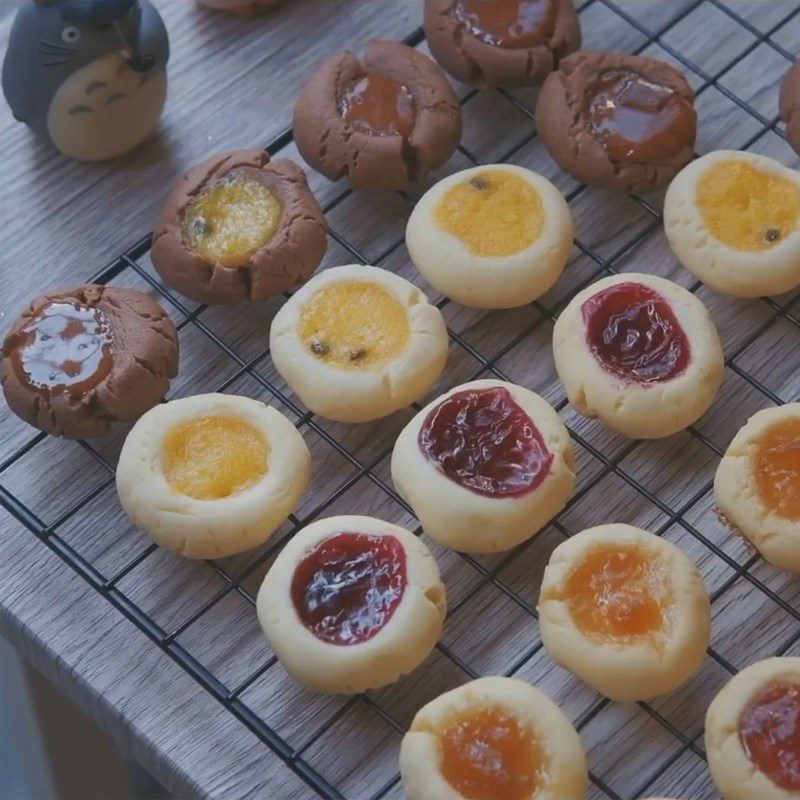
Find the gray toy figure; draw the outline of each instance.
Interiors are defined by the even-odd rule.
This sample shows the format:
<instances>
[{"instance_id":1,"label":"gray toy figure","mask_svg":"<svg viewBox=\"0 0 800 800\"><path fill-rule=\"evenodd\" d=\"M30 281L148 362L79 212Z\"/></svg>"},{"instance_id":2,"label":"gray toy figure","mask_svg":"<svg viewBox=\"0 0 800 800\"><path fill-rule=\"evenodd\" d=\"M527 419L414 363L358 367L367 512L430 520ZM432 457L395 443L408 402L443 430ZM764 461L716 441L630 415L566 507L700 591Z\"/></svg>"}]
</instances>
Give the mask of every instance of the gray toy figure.
<instances>
[{"instance_id":1,"label":"gray toy figure","mask_svg":"<svg viewBox=\"0 0 800 800\"><path fill-rule=\"evenodd\" d=\"M14 116L40 135L48 138L65 155L79 160L94 161L115 157L133 148L149 136L158 124L166 97L166 68L169 52L167 33L159 13L148 0L27 0L14 19L2 74L3 91Z\"/></svg>"}]
</instances>

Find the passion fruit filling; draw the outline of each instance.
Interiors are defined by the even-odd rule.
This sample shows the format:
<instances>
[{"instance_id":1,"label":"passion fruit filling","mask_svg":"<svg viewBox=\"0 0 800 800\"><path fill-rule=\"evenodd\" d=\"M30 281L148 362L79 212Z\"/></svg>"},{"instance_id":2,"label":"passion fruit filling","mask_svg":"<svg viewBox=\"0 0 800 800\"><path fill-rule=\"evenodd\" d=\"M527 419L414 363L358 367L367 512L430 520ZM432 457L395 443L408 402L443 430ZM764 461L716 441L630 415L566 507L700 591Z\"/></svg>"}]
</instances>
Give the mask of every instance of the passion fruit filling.
<instances>
[{"instance_id":1,"label":"passion fruit filling","mask_svg":"<svg viewBox=\"0 0 800 800\"><path fill-rule=\"evenodd\" d=\"M339 99L339 114L356 129L367 134L380 136L399 135L408 141L414 128L416 116L416 103L409 89L401 83L391 78L376 73L359 78L345 86Z\"/></svg>"},{"instance_id":2,"label":"passion fruit filling","mask_svg":"<svg viewBox=\"0 0 800 800\"><path fill-rule=\"evenodd\" d=\"M460 240L472 254L484 257L500 257L513 255L526 249L539 239L544 228L545 214L540 193L526 180L510 170L489 169L477 173L447 190L435 207L435 220L438 227Z\"/></svg>"},{"instance_id":3,"label":"passion fruit filling","mask_svg":"<svg viewBox=\"0 0 800 800\"><path fill-rule=\"evenodd\" d=\"M627 640L644 637L651 637L662 631L667 621L669 602L669 589L667 577L661 564L646 550L636 547L614 547L608 546L595 549L587 553L567 578L562 597L567 604L574 623L584 634L604 640Z\"/></svg>"},{"instance_id":4,"label":"passion fruit filling","mask_svg":"<svg viewBox=\"0 0 800 800\"><path fill-rule=\"evenodd\" d=\"M800 418L789 418L767 429L758 442L753 458L752 466L753 474L760 497L769 510L778 515L793 520L800 520Z\"/></svg>"},{"instance_id":5,"label":"passion fruit filling","mask_svg":"<svg viewBox=\"0 0 800 800\"><path fill-rule=\"evenodd\" d=\"M174 490L197 500L215 500L237 495L260 481L268 472L269 445L263 433L250 423L234 416L207 416L187 420L172 427L165 436L162 452L164 475Z\"/></svg>"},{"instance_id":6,"label":"passion fruit filling","mask_svg":"<svg viewBox=\"0 0 800 800\"><path fill-rule=\"evenodd\" d=\"M586 330L586 342L595 357L604 369L619 378L644 384L667 381L683 373L688 365L690 357L690 345L684 330L667 300L648 286L639 283L627 282L609 287L586 300L581 308Z\"/></svg>"},{"instance_id":7,"label":"passion fruit filling","mask_svg":"<svg viewBox=\"0 0 800 800\"><path fill-rule=\"evenodd\" d=\"M44 307L37 317L21 330L20 343L11 353L12 364L19 379L33 389L54 392L67 392L78 395L95 387L107 377L113 367L113 335L106 316L99 308L83 306L74 302L53 302Z\"/></svg>"},{"instance_id":8,"label":"passion fruit filling","mask_svg":"<svg viewBox=\"0 0 800 800\"><path fill-rule=\"evenodd\" d=\"M186 206L183 223L183 237L194 253L208 263L226 267L245 266L255 253L268 243L278 228L281 217L280 203L264 182L244 173L233 172L209 185Z\"/></svg>"},{"instance_id":9,"label":"passion fruit filling","mask_svg":"<svg viewBox=\"0 0 800 800\"><path fill-rule=\"evenodd\" d=\"M738 729L741 744L752 763L775 784L790 793L800 792L800 681L777 681L758 692L746 706L739 720Z\"/></svg>"},{"instance_id":10,"label":"passion fruit filling","mask_svg":"<svg viewBox=\"0 0 800 800\"><path fill-rule=\"evenodd\" d=\"M392 292L374 283L358 281L347 281L333 284L318 291L302 309L300 323L300 337L306 348L319 360L336 367L355 370L377 368L400 356L408 345L411 334L407 310Z\"/></svg>"},{"instance_id":11,"label":"passion fruit filling","mask_svg":"<svg viewBox=\"0 0 800 800\"><path fill-rule=\"evenodd\" d=\"M547 43L554 33L557 16L557 0L458 0L454 7L455 18L474 36L487 44L506 49L519 49Z\"/></svg>"},{"instance_id":12,"label":"passion fruit filling","mask_svg":"<svg viewBox=\"0 0 800 800\"><path fill-rule=\"evenodd\" d=\"M543 747L530 728L509 711L499 706L491 706L459 715L447 723L439 733L442 775L460 795L471 800L531 800L543 783L545 761Z\"/></svg>"},{"instance_id":13,"label":"passion fruit filling","mask_svg":"<svg viewBox=\"0 0 800 800\"><path fill-rule=\"evenodd\" d=\"M462 391L449 396L429 412L420 430L418 444L422 453L443 474L466 489L490 497L519 496L535 489L549 473L553 458L541 434L530 417L515 401L504 386Z\"/></svg>"},{"instance_id":14,"label":"passion fruit filling","mask_svg":"<svg viewBox=\"0 0 800 800\"><path fill-rule=\"evenodd\" d=\"M388 623L402 599L407 582L406 552L399 539L392 535L377 536L351 532L342 532L325 539L304 555L295 570L291 585L291 597L296 612L303 625L320 640L334 645L351 645L364 642L372 638Z\"/></svg>"},{"instance_id":15,"label":"passion fruit filling","mask_svg":"<svg viewBox=\"0 0 800 800\"><path fill-rule=\"evenodd\" d=\"M696 192L696 202L706 227L715 238L733 249L751 252L763 252L775 246L797 229L800 218L800 187L795 182L758 169L746 161L732 160L720 162L709 167L699 179Z\"/></svg>"}]
</instances>

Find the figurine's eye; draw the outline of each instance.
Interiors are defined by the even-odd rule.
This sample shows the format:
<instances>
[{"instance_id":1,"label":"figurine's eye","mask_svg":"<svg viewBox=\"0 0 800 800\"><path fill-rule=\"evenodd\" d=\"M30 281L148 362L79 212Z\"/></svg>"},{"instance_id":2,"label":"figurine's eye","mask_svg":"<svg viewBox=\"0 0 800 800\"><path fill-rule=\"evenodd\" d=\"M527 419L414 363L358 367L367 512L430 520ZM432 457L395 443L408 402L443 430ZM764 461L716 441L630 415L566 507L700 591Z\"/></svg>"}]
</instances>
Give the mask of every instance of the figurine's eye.
<instances>
[{"instance_id":1,"label":"figurine's eye","mask_svg":"<svg viewBox=\"0 0 800 800\"><path fill-rule=\"evenodd\" d=\"M65 43L75 43L79 41L81 37L81 31L79 27L75 26L67 26L62 30L61 37Z\"/></svg>"}]
</instances>

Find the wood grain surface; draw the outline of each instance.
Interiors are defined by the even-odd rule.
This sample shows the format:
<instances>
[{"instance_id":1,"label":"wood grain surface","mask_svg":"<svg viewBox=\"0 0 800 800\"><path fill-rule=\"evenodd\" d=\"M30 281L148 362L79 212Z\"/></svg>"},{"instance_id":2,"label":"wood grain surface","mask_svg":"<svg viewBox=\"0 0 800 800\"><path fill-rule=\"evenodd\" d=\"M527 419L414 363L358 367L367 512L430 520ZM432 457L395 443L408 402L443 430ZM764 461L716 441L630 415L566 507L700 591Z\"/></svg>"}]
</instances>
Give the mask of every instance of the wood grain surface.
<instances>
[{"instance_id":1,"label":"wood grain surface","mask_svg":"<svg viewBox=\"0 0 800 800\"><path fill-rule=\"evenodd\" d=\"M593 775L591 797L675 796L698 800L717 797L703 759L702 724L706 705L735 669L777 652L800 654L800 581L765 564L722 527L713 510L709 488L719 457L740 425L757 409L800 398L800 296L743 302L699 287L722 337L729 362L720 398L694 429L662 441L631 443L578 416L565 402L550 350L552 319L576 288L603 269L652 272L693 287L692 277L671 256L657 215L664 193L638 200L580 187L557 168L533 133L530 90L507 97L495 92L470 97L464 107L464 148L432 180L470 165L470 154L484 163L503 157L549 176L569 197L577 228L577 248L562 280L537 305L507 312L482 312L445 304L443 311L453 334L448 368L435 391L493 372L537 391L556 405L576 438L580 469L578 495L554 524L510 555L467 559L429 543L441 565L451 608L442 645L419 670L396 685L355 700L310 695L293 685L262 639L251 601L275 548L293 529L287 523L264 549L208 566L155 549L125 520L109 480L126 430L92 444L105 463L79 443L46 439L0 474L0 483L107 579L125 570L114 591L145 613L187 653L270 727L346 798L402 797L395 770L401 731L422 703L477 674L510 674L532 681L556 700L581 729ZM294 94L317 61L345 45L355 49L374 36L401 40L420 25L419 0L291 0L274 12L250 21L202 11L186 0L156 0L171 33L170 94L161 134L150 145L110 165L78 165L39 145L2 106L0 308L4 328L31 296L43 290L86 280L150 229L165 194L184 168L219 150L264 145L289 125ZM109 731L121 745L179 796L221 798L304 798L316 796L278 757L113 607L4 511L0 531L0 609L3 633ZM533 610L545 562L563 536L614 519L646 527L677 543L699 565L714 600L713 653L685 688L645 706L608 704L543 654ZM800 49L800 23L795 0L726 0L730 14L716 0L590 0L580 12L586 48L643 52L681 65L698 93L699 151L743 146L797 167L798 159L776 130L778 80ZM217 389L265 399L297 422L315 458L312 486L296 514L300 520L356 511L415 528L417 523L391 493L387 454L412 409L372 424L351 427L307 417L266 356L268 324L283 299L246 307L203 309L196 320L236 354L237 361L180 310L196 304L161 295L131 268L113 282L153 292L181 326L182 364L171 398ZM365 258L407 276L439 300L410 266L401 238L411 205L397 193L342 195L343 188L311 173L311 185L326 204L333 233L325 267ZM30 440L33 432L2 407L0 462ZM10 24L0 19L0 40L4 49ZM240 589L224 589L246 567ZM146 255L139 262L148 275L154 275Z\"/></svg>"}]
</instances>

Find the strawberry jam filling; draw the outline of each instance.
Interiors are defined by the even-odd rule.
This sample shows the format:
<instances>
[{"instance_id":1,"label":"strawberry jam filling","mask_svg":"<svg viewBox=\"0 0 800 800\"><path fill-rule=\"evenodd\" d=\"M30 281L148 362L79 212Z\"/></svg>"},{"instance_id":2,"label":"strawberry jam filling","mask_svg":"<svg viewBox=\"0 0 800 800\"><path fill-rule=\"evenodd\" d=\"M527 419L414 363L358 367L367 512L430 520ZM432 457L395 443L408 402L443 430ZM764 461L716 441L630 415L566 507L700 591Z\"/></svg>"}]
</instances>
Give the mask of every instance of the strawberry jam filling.
<instances>
[{"instance_id":1,"label":"strawberry jam filling","mask_svg":"<svg viewBox=\"0 0 800 800\"><path fill-rule=\"evenodd\" d=\"M451 395L432 410L424 421L418 440L420 449L439 471L461 486L479 494L491 497L519 496L536 488L548 473L553 460L540 433L529 416L513 399L509 391L501 386L467 390Z\"/></svg>"},{"instance_id":2,"label":"strawberry jam filling","mask_svg":"<svg viewBox=\"0 0 800 800\"><path fill-rule=\"evenodd\" d=\"M611 374L623 380L646 384L663 382L679 376L686 370L690 357L690 345L687 336L670 305L665 298L649 287L639 283L628 282L614 285L596 294L583 303L582 309L587 344L600 365Z\"/></svg>"},{"instance_id":3,"label":"strawberry jam filling","mask_svg":"<svg viewBox=\"0 0 800 800\"><path fill-rule=\"evenodd\" d=\"M739 734L741 743L752 763L778 786L790 793L800 792L800 683L779 682L762 689L747 705L739 721Z\"/></svg>"},{"instance_id":4,"label":"strawberry jam filling","mask_svg":"<svg viewBox=\"0 0 800 800\"><path fill-rule=\"evenodd\" d=\"M406 554L401 542L392 535L375 536L360 533L342 532L323 540L305 555L296 567L291 585L291 597L296 611L303 625L319 639L329 644L342 645L357 644L371 639L388 623L402 599L407 582Z\"/></svg>"}]
</instances>

